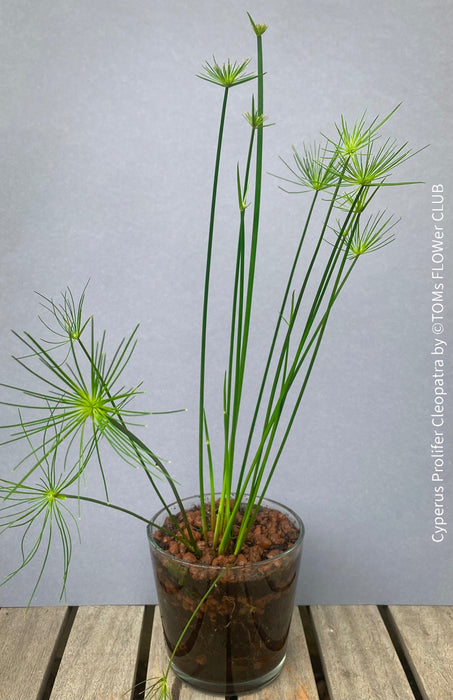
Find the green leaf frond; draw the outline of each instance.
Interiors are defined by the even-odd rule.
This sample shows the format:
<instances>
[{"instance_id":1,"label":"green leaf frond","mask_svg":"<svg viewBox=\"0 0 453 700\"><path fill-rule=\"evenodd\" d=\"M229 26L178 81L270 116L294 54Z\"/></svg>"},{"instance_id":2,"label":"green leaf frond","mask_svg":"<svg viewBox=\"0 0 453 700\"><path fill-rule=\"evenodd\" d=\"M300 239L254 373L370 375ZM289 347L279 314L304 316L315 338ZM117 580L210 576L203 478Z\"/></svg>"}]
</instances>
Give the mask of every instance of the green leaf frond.
<instances>
[{"instance_id":1,"label":"green leaf frond","mask_svg":"<svg viewBox=\"0 0 453 700\"><path fill-rule=\"evenodd\" d=\"M349 259L356 259L362 255L376 251L390 244L395 240L395 236L393 232L394 227L399 223L400 219L394 221L394 215L386 216L385 210L370 216L362 227L360 220L355 224L348 256ZM337 222L337 227L331 227L337 237L342 229L340 222ZM342 235L346 238L350 236L350 230L345 230Z\"/></svg>"},{"instance_id":2,"label":"green leaf frond","mask_svg":"<svg viewBox=\"0 0 453 700\"><path fill-rule=\"evenodd\" d=\"M303 145L303 153L301 156L294 146L292 147L294 164L292 166L280 157L280 159L292 174L294 179L273 175L279 179L288 182L301 188L296 190L288 190L282 187L280 188L289 193L301 193L311 191L315 191L326 190L336 185L338 181L338 175L337 170L334 166L337 156L332 156L327 146L322 146L315 143L309 146Z\"/></svg>"},{"instance_id":3,"label":"green leaf frond","mask_svg":"<svg viewBox=\"0 0 453 700\"><path fill-rule=\"evenodd\" d=\"M274 125L274 123L265 124L264 122L269 118L265 114L260 114L255 107L254 97L252 97L252 108L251 112L245 112L243 116L248 122L252 129L258 129Z\"/></svg>"},{"instance_id":4,"label":"green leaf frond","mask_svg":"<svg viewBox=\"0 0 453 700\"><path fill-rule=\"evenodd\" d=\"M401 102L391 112L381 119L378 114L368 125L366 118L366 109L361 117L355 121L351 128L345 117L341 114L340 123L335 123L338 139L334 140L326 137L334 151L345 157L351 156L368 147L378 136L379 129L386 123L401 105Z\"/></svg>"},{"instance_id":5,"label":"green leaf frond","mask_svg":"<svg viewBox=\"0 0 453 700\"><path fill-rule=\"evenodd\" d=\"M144 696L145 700L171 700L171 689L168 680L168 674L164 674L160 677L154 677L147 680L147 688Z\"/></svg>"},{"instance_id":6,"label":"green leaf frond","mask_svg":"<svg viewBox=\"0 0 453 700\"><path fill-rule=\"evenodd\" d=\"M230 59L221 65L216 62L215 57L213 57L213 64L206 62L202 68L201 72L197 74L197 77L225 88L229 88L247 82L256 78L256 74L244 72L251 61L250 57L241 63L237 62L231 63Z\"/></svg>"},{"instance_id":7,"label":"green leaf frond","mask_svg":"<svg viewBox=\"0 0 453 700\"><path fill-rule=\"evenodd\" d=\"M268 25L264 24L256 24L252 18L249 12L247 12L247 14L251 23L253 29L257 37L262 36L266 30Z\"/></svg>"},{"instance_id":8,"label":"green leaf frond","mask_svg":"<svg viewBox=\"0 0 453 700\"><path fill-rule=\"evenodd\" d=\"M55 338L44 342L58 347L79 339L90 321L90 317L84 320L83 313L83 306L87 287L89 282L87 282L81 293L79 300L76 302L70 288L61 293L62 301L58 303L39 292L35 292L42 300L42 307L51 314L52 318L56 323L56 327L52 327L43 318L39 317L44 326L50 331Z\"/></svg>"},{"instance_id":9,"label":"green leaf frond","mask_svg":"<svg viewBox=\"0 0 453 700\"><path fill-rule=\"evenodd\" d=\"M367 207L379 189L379 185L375 188L356 188L351 191L343 193L336 198L335 204L335 208L348 212L357 213L362 213Z\"/></svg>"},{"instance_id":10,"label":"green leaf frond","mask_svg":"<svg viewBox=\"0 0 453 700\"><path fill-rule=\"evenodd\" d=\"M34 559L39 551L43 552L40 570L29 600L30 604L41 581L48 559L51 546L57 534L59 538L63 557L63 580L60 600L64 596L73 547L71 523L80 541L80 534L76 518L65 504L66 497L63 492L79 475L73 470L66 474L62 474L57 478L55 474L55 454L53 460L45 460L40 469L40 479L33 485L23 484L18 487L17 483L0 478L0 497L4 504L0 508L0 535L9 529L22 528L21 549L22 561L16 569L6 576L0 585L4 585Z\"/></svg>"},{"instance_id":11,"label":"green leaf frond","mask_svg":"<svg viewBox=\"0 0 453 700\"><path fill-rule=\"evenodd\" d=\"M128 464L154 469L160 477L159 469L150 455L143 454L133 446L129 437L125 437L120 425L135 426L137 418L148 415L147 411L136 410L130 407L131 402L141 393L140 384L134 387L125 387L121 382L122 375L135 349L137 326L130 335L122 339L108 362L107 357L105 331L98 339L95 334L94 319L89 318L90 336L86 345L79 336L76 340L71 340L66 360L61 365L55 355L55 348L48 350L30 334L15 335L30 352L25 358L14 358L32 377L36 387L32 389L4 384L2 386L22 395L22 402L0 402L5 405L12 405L19 409L19 422L0 426L13 432L2 444L24 441L28 443L33 436L41 435L42 445L39 455L33 449L27 452L15 468L26 464L28 469L19 486L37 469L54 456L59 448L64 449L64 461L66 465L76 464L81 475L92 455L96 457L104 483L107 498L107 488L99 443L106 441ZM48 306L57 322L64 324L63 313L68 309L76 312L65 318L77 319L77 328L84 328L87 323L79 323L83 299L77 304L68 291L61 306L55 304Z\"/></svg>"},{"instance_id":12,"label":"green leaf frond","mask_svg":"<svg viewBox=\"0 0 453 700\"><path fill-rule=\"evenodd\" d=\"M359 153L354 154L349 157L344 174L344 183L355 186L374 186L378 187L395 185L418 184L414 181L408 182L387 182L386 179L392 175L394 169L401 165L419 151L413 152L408 146L407 142L400 145L394 140L387 139L379 148L375 149L373 140L369 142L365 150Z\"/></svg>"},{"instance_id":13,"label":"green leaf frond","mask_svg":"<svg viewBox=\"0 0 453 700\"><path fill-rule=\"evenodd\" d=\"M0 586L7 582L32 561L39 551L44 551L41 567L28 604L30 604L41 581L55 533L59 533L63 558L63 584L60 597L64 596L72 551L72 533L70 525L74 526L80 542L80 535L77 520L66 504L68 500L89 501L127 514L148 523L148 519L123 507L81 495L79 487L76 494L71 492L70 487L77 483L83 470L77 462L71 469L67 468L67 458L58 457L58 445L50 454L47 449L49 438L44 434L39 448L35 448L31 437L23 424L24 435L39 466L35 482L31 485L24 480L20 483L4 479L0 479L0 516L0 535L13 528L22 528L24 532L21 541L22 560L19 566L7 576ZM58 426L53 425L48 432L54 432L58 436ZM91 454L97 449L93 441L91 448ZM86 455L87 460L92 455ZM146 465L142 464L146 471Z\"/></svg>"},{"instance_id":14,"label":"green leaf frond","mask_svg":"<svg viewBox=\"0 0 453 700\"><path fill-rule=\"evenodd\" d=\"M352 240L349 254L350 258L355 258L364 254L376 251L390 244L395 240L395 235L392 231L401 219L394 220L394 216L390 215L388 218L384 218L387 212L383 211L378 213L374 216L370 216L362 230L359 224Z\"/></svg>"}]
</instances>

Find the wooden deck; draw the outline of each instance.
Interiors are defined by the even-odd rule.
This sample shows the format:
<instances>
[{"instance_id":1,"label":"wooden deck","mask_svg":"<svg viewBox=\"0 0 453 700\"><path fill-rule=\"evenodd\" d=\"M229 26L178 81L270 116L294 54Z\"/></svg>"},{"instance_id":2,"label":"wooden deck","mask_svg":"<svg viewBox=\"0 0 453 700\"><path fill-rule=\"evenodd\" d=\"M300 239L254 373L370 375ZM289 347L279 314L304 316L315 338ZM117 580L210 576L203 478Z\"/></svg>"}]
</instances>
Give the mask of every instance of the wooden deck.
<instances>
[{"instance_id":1,"label":"wooden deck","mask_svg":"<svg viewBox=\"0 0 453 700\"><path fill-rule=\"evenodd\" d=\"M279 678L261 692L244 696L251 700L453 700L453 607L375 606L315 606L295 609L289 641L287 663ZM166 663L158 609L150 606L69 607L31 608L26 614L23 608L0 608L0 700L138 700L144 696L132 688L146 679L161 673ZM209 700L212 696L191 689L172 677L172 700Z\"/></svg>"}]
</instances>

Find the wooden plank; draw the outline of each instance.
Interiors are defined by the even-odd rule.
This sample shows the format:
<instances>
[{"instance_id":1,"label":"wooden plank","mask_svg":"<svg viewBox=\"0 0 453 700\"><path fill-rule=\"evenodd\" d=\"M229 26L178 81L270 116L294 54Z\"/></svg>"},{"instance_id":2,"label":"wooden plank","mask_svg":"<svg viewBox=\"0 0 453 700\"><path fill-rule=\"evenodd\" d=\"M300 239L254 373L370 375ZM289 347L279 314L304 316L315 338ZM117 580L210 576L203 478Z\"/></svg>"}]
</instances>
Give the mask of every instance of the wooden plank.
<instances>
[{"instance_id":1,"label":"wooden plank","mask_svg":"<svg viewBox=\"0 0 453 700\"><path fill-rule=\"evenodd\" d=\"M0 700L35 700L39 696L46 684L58 639L65 622L68 611L67 607L43 607L39 608L0 608Z\"/></svg>"},{"instance_id":2,"label":"wooden plank","mask_svg":"<svg viewBox=\"0 0 453 700\"><path fill-rule=\"evenodd\" d=\"M51 694L51 700L124 700L132 698L133 689L144 610L144 606L86 606L78 609Z\"/></svg>"},{"instance_id":3,"label":"wooden plank","mask_svg":"<svg viewBox=\"0 0 453 700\"><path fill-rule=\"evenodd\" d=\"M389 606L389 610L395 624L396 631L424 700L452 700L453 696L453 607L441 606Z\"/></svg>"},{"instance_id":4,"label":"wooden plank","mask_svg":"<svg viewBox=\"0 0 453 700\"><path fill-rule=\"evenodd\" d=\"M151 641L147 674L147 691L158 676L161 677L167 668L168 662L168 655L163 633L159 608L155 608L153 627ZM219 695L213 695L206 693L202 693L198 690L191 687L179 680L171 669L168 678L168 683L170 690L170 696L171 700L200 700L201 696L205 700L219 700Z\"/></svg>"},{"instance_id":5,"label":"wooden plank","mask_svg":"<svg viewBox=\"0 0 453 700\"><path fill-rule=\"evenodd\" d=\"M359 606L313 606L311 610L325 675L331 700L414 700L413 694L389 635L376 606L361 605Z\"/></svg>"},{"instance_id":6,"label":"wooden plank","mask_svg":"<svg viewBox=\"0 0 453 700\"><path fill-rule=\"evenodd\" d=\"M293 614L288 641L286 662L279 676L275 681L258 692L243 696L249 700L320 700L317 690L299 610L296 606Z\"/></svg>"}]
</instances>

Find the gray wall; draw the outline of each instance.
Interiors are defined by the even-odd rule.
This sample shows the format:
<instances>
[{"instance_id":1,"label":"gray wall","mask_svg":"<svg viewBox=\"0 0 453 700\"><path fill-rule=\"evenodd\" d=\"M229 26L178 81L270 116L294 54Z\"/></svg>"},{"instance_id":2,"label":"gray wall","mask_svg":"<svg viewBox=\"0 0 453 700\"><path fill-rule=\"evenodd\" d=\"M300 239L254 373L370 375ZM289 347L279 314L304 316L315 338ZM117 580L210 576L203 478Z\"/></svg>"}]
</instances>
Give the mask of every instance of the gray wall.
<instances>
[{"instance_id":1,"label":"gray wall","mask_svg":"<svg viewBox=\"0 0 453 700\"><path fill-rule=\"evenodd\" d=\"M78 292L90 277L86 307L116 340L141 321L140 342L127 376L130 383L143 379L147 394L141 405L155 411L187 406L185 415L149 417L146 438L158 453L170 459L186 496L195 492L198 354L204 256L213 159L221 92L194 77L204 60L253 57L256 45L245 11L270 26L265 36L266 112L276 125L266 131L266 171L281 172L278 156L289 157L290 148L329 130L342 113L353 120L366 109L369 115L384 114L403 101L387 132L416 147L431 145L403 168L401 177L425 181L423 185L385 192L379 203L402 217L396 243L374 256L365 256L333 315L298 420L269 494L299 511L307 528L298 603L453 603L451 434L445 429L446 538L439 544L432 541L435 514L431 450L434 396L431 315L431 186L445 185L445 231L451 218L451 93L447 76L451 68L447 37L453 34L451 3L440 0L384 0L380 3L282 0L219 3L206 0L41 0L2 1L0 81L3 158L0 175L1 239L0 380L20 384L21 376L9 355L18 349L9 329L35 329L39 305L34 289L56 297L68 284ZM68 585L67 603L142 603L155 601L145 530L138 522L85 505L80 523L82 546L75 545ZM292 252L309 199L283 194L274 178L265 176L255 331L252 338L253 371L262 358L262 343L278 304L283 269ZM229 305L231 251L237 215L219 209L214 267L217 316L212 321L209 397L212 405L221 390L224 355L220 349ZM111 456L111 500L150 516L159 505L142 478ZM233 90L227 144L238 128L240 144L228 150L222 184L235 196L235 165L242 156L247 131L240 115L249 108L249 88ZM25 605L38 567L33 565L0 591L0 605ZM60 552L54 554L34 603L57 604L61 577ZM2 574L19 564L19 533L11 532L0 539ZM20 455L16 446L2 449L1 475L6 478ZM444 357L451 368L451 308L443 339L449 342ZM86 477L90 494L102 494L96 470ZM211 422L212 439L221 441L221 414ZM2 424L12 416L3 406ZM446 412L451 420L451 401L446 397ZM445 257L452 256L448 237Z\"/></svg>"}]
</instances>

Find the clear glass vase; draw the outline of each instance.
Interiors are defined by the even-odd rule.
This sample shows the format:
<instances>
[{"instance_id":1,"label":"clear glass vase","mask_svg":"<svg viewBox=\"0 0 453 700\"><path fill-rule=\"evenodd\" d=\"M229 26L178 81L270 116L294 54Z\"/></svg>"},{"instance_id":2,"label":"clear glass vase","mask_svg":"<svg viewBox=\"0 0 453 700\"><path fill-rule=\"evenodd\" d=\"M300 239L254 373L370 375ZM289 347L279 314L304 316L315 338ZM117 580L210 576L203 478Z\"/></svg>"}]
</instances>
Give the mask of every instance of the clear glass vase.
<instances>
[{"instance_id":1,"label":"clear glass vase","mask_svg":"<svg viewBox=\"0 0 453 700\"><path fill-rule=\"evenodd\" d=\"M224 573L197 612L175 654L172 664L173 670L181 680L206 692L230 695L254 691L274 680L285 663L287 639L293 610L297 578L304 534L304 526L297 514L280 504L265 498L261 507L282 513L281 519L296 531L297 538L286 551L272 551L267 554L270 558L233 566ZM153 525L148 525L148 534L164 634L169 654L172 654L179 638L195 609L223 567L183 561L162 548L155 538L156 531L163 525L168 513L164 508L153 517ZM199 496L182 500L187 512L200 504ZM175 516L180 511L176 503L170 507Z\"/></svg>"}]
</instances>

